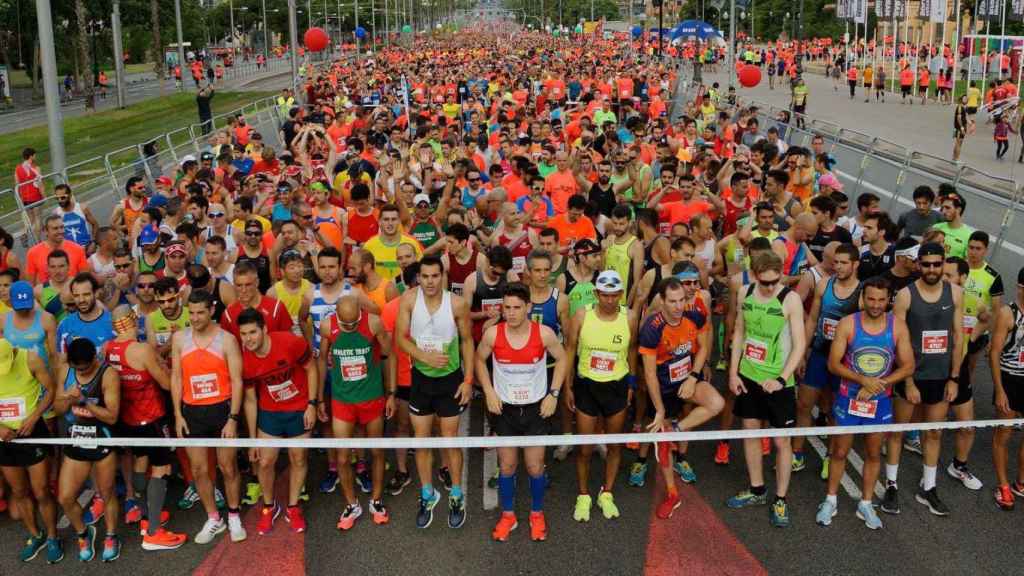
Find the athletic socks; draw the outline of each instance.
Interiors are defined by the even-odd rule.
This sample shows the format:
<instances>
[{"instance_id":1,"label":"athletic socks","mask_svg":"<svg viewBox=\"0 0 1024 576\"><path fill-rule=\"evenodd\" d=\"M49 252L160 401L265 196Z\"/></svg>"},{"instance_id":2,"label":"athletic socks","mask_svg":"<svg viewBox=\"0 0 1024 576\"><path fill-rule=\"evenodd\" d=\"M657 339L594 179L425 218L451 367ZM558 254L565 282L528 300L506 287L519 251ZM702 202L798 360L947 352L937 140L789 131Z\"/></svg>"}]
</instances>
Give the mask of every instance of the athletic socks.
<instances>
[{"instance_id":1,"label":"athletic socks","mask_svg":"<svg viewBox=\"0 0 1024 576\"><path fill-rule=\"evenodd\" d=\"M459 499L463 498L463 492L460 485L453 485L450 491L450 497Z\"/></svg>"},{"instance_id":2,"label":"athletic socks","mask_svg":"<svg viewBox=\"0 0 1024 576\"><path fill-rule=\"evenodd\" d=\"M167 492L167 481L165 477L151 477L148 481L146 492L147 511L152 511L152 513L147 513L150 521L147 530L149 535L155 534L160 527L160 520Z\"/></svg>"},{"instance_id":3,"label":"athletic socks","mask_svg":"<svg viewBox=\"0 0 1024 576\"><path fill-rule=\"evenodd\" d=\"M837 506L837 495L832 494L828 494L827 496L826 494L826 501L832 505L833 506Z\"/></svg>"},{"instance_id":4,"label":"athletic socks","mask_svg":"<svg viewBox=\"0 0 1024 576\"><path fill-rule=\"evenodd\" d=\"M132 496L137 496L141 494L146 490L147 482L146 474L143 472L134 472L133 470L131 481L133 492Z\"/></svg>"},{"instance_id":5,"label":"athletic socks","mask_svg":"<svg viewBox=\"0 0 1024 576\"><path fill-rule=\"evenodd\" d=\"M886 476L888 483L894 486L897 484L898 468L898 464L890 464L886 463L885 468Z\"/></svg>"},{"instance_id":6,"label":"athletic socks","mask_svg":"<svg viewBox=\"0 0 1024 576\"><path fill-rule=\"evenodd\" d=\"M433 498L435 493L434 489L432 484L424 484L421 488L421 498L424 500L429 500Z\"/></svg>"},{"instance_id":7,"label":"athletic socks","mask_svg":"<svg viewBox=\"0 0 1024 576\"><path fill-rule=\"evenodd\" d=\"M765 484L760 486L750 486L750 492L755 495L760 496L766 494L766 488Z\"/></svg>"},{"instance_id":8,"label":"athletic socks","mask_svg":"<svg viewBox=\"0 0 1024 576\"><path fill-rule=\"evenodd\" d=\"M498 480L498 489L500 505L503 512L513 512L515 507L516 485L516 476L512 475L511 476L499 475ZM532 480L531 482L531 492L532 490Z\"/></svg>"},{"instance_id":9,"label":"athletic socks","mask_svg":"<svg viewBox=\"0 0 1024 576\"><path fill-rule=\"evenodd\" d=\"M531 495L531 511L542 511L544 507L544 500L547 482L544 472L537 476L530 476L529 480Z\"/></svg>"},{"instance_id":10,"label":"athletic socks","mask_svg":"<svg viewBox=\"0 0 1024 576\"><path fill-rule=\"evenodd\" d=\"M934 488L936 484L936 477L937 467L924 465L923 468L922 487L925 492Z\"/></svg>"}]
</instances>

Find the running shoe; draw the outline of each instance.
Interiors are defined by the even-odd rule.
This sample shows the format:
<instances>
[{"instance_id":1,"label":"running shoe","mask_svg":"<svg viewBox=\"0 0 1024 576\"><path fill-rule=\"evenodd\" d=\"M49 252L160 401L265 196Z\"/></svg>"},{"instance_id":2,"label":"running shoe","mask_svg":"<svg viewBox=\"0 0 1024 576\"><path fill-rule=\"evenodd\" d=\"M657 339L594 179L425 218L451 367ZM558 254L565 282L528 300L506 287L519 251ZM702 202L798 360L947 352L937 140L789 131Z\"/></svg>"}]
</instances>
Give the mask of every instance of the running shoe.
<instances>
[{"instance_id":1,"label":"running shoe","mask_svg":"<svg viewBox=\"0 0 1024 576\"><path fill-rule=\"evenodd\" d=\"M370 468L365 460L359 460L355 467L355 481L361 491L368 494L372 492L372 481Z\"/></svg>"},{"instance_id":2,"label":"running shoe","mask_svg":"<svg viewBox=\"0 0 1024 576\"><path fill-rule=\"evenodd\" d=\"M611 519L619 517L620 513L615 503L613 494L611 492L602 490L597 499L597 504L601 509L603 514L606 519Z\"/></svg>"},{"instance_id":3,"label":"running shoe","mask_svg":"<svg viewBox=\"0 0 1024 576\"><path fill-rule=\"evenodd\" d=\"M656 516L660 519L669 519L673 514L676 509L680 507L681 503L681 499L678 493L668 493L665 498L658 506L656 510Z\"/></svg>"},{"instance_id":4,"label":"running shoe","mask_svg":"<svg viewBox=\"0 0 1024 576\"><path fill-rule=\"evenodd\" d=\"M386 488L389 494L393 496L397 496L401 494L406 486L408 486L411 482L411 478L409 472L396 471L387 484Z\"/></svg>"},{"instance_id":5,"label":"running shoe","mask_svg":"<svg viewBox=\"0 0 1024 576\"><path fill-rule=\"evenodd\" d=\"M105 509L105 504L102 498L97 494L92 500L88 508L83 513L82 521L87 525L95 525L99 520L103 518Z\"/></svg>"},{"instance_id":6,"label":"running shoe","mask_svg":"<svg viewBox=\"0 0 1024 576\"><path fill-rule=\"evenodd\" d=\"M488 480L487 485L489 489L497 489L499 476L500 476L500 467L496 466L495 470Z\"/></svg>"},{"instance_id":7,"label":"running shoe","mask_svg":"<svg viewBox=\"0 0 1024 576\"><path fill-rule=\"evenodd\" d=\"M298 533L302 533L306 531L306 523L301 506L295 506L289 506L286 511L285 518L286 522L290 525L292 532Z\"/></svg>"},{"instance_id":8,"label":"running shoe","mask_svg":"<svg viewBox=\"0 0 1024 576\"><path fill-rule=\"evenodd\" d=\"M466 519L467 513L465 506L464 497L460 496L459 497L451 496L449 498L449 504L448 527L456 529L462 527Z\"/></svg>"},{"instance_id":9,"label":"running shoe","mask_svg":"<svg viewBox=\"0 0 1024 576\"><path fill-rule=\"evenodd\" d=\"M573 450L573 445L559 445L553 452L553 457L555 461L564 461ZM571 436L571 434L566 434L567 436Z\"/></svg>"},{"instance_id":10,"label":"running shoe","mask_svg":"<svg viewBox=\"0 0 1024 576\"><path fill-rule=\"evenodd\" d=\"M954 462L951 462L947 468L947 473L952 477L962 482L965 487L971 490L980 490L983 486L983 482L971 473L966 464L959 466Z\"/></svg>"},{"instance_id":11,"label":"running shoe","mask_svg":"<svg viewBox=\"0 0 1024 576\"><path fill-rule=\"evenodd\" d=\"M777 498L770 508L770 522L772 526L783 528L788 527L790 522L788 512L788 506L785 500Z\"/></svg>"},{"instance_id":12,"label":"running shoe","mask_svg":"<svg viewBox=\"0 0 1024 576\"><path fill-rule=\"evenodd\" d=\"M919 434L915 435L908 434L904 437L903 448L908 451L920 455L924 454Z\"/></svg>"},{"instance_id":13,"label":"running shoe","mask_svg":"<svg viewBox=\"0 0 1024 576\"><path fill-rule=\"evenodd\" d=\"M262 489L260 484L256 482L247 483L245 496L241 500L241 504L248 506L256 505L262 497ZM218 509L222 506L218 505Z\"/></svg>"},{"instance_id":14,"label":"running shoe","mask_svg":"<svg viewBox=\"0 0 1024 576\"><path fill-rule=\"evenodd\" d=\"M281 514L281 508L276 503L269 505L263 504L260 509L259 516L257 523L257 533L260 535L268 534L273 529L273 525L276 519Z\"/></svg>"},{"instance_id":15,"label":"running shoe","mask_svg":"<svg viewBox=\"0 0 1024 576\"><path fill-rule=\"evenodd\" d=\"M792 472L798 472L803 471L806 467L806 460L805 456L801 452L800 454L794 453L792 461Z\"/></svg>"},{"instance_id":16,"label":"running shoe","mask_svg":"<svg viewBox=\"0 0 1024 576\"><path fill-rule=\"evenodd\" d=\"M626 443L625 447L629 450L638 450L639 446L639 443L635 441L631 441ZM638 424L633 424L631 429L631 433L638 434L642 432L641 426Z\"/></svg>"},{"instance_id":17,"label":"running shoe","mask_svg":"<svg viewBox=\"0 0 1024 576\"><path fill-rule=\"evenodd\" d=\"M126 499L124 504L125 510L125 524L131 525L140 522L143 517L143 509L135 499Z\"/></svg>"},{"instance_id":18,"label":"running shoe","mask_svg":"<svg viewBox=\"0 0 1024 576\"><path fill-rule=\"evenodd\" d=\"M881 510L886 513L896 515L900 514L900 507L898 495L898 490L896 486L889 484L886 488L880 507Z\"/></svg>"},{"instance_id":19,"label":"running shoe","mask_svg":"<svg viewBox=\"0 0 1024 576\"><path fill-rule=\"evenodd\" d=\"M937 489L934 487L927 491L920 487L915 495L915 499L921 504L927 506L931 513L938 516L947 516L950 512L947 506L942 502L937 493Z\"/></svg>"},{"instance_id":20,"label":"running shoe","mask_svg":"<svg viewBox=\"0 0 1024 576\"><path fill-rule=\"evenodd\" d=\"M23 562L28 562L36 558L41 551L47 546L47 538L41 534L37 537L31 537L26 540L26 544L19 553L19 559Z\"/></svg>"},{"instance_id":21,"label":"running shoe","mask_svg":"<svg viewBox=\"0 0 1024 576\"><path fill-rule=\"evenodd\" d=\"M440 499L440 495L435 488L431 498L425 499L421 493L419 500L419 509L417 514L416 523L417 528L424 529L428 528L432 522L433 518L433 511Z\"/></svg>"},{"instance_id":22,"label":"running shoe","mask_svg":"<svg viewBox=\"0 0 1024 576\"><path fill-rule=\"evenodd\" d=\"M826 499L819 505L815 519L816 523L822 526L828 526L831 524L832 520L837 514L837 505Z\"/></svg>"},{"instance_id":23,"label":"running shoe","mask_svg":"<svg viewBox=\"0 0 1024 576\"><path fill-rule=\"evenodd\" d=\"M338 530L346 531L352 528L357 520L362 514L362 509L359 503L347 505L339 518L337 525Z\"/></svg>"},{"instance_id":24,"label":"running shoe","mask_svg":"<svg viewBox=\"0 0 1024 576\"><path fill-rule=\"evenodd\" d=\"M1005 511L1011 511L1015 508L1014 493L1009 486L1000 486L995 489L994 494L995 502L999 508Z\"/></svg>"},{"instance_id":25,"label":"running shoe","mask_svg":"<svg viewBox=\"0 0 1024 576\"><path fill-rule=\"evenodd\" d=\"M510 533L518 527L517 518L513 512L503 512L492 532L492 538L498 542L507 542Z\"/></svg>"},{"instance_id":26,"label":"running shoe","mask_svg":"<svg viewBox=\"0 0 1024 576\"><path fill-rule=\"evenodd\" d=\"M536 541L545 541L547 537L547 532L546 519L543 511L531 511L529 518L531 540Z\"/></svg>"},{"instance_id":27,"label":"running shoe","mask_svg":"<svg viewBox=\"0 0 1024 576\"><path fill-rule=\"evenodd\" d=\"M388 510L381 500L371 500L369 503L369 508L373 522L378 525L383 525L388 523L390 518Z\"/></svg>"},{"instance_id":28,"label":"running shoe","mask_svg":"<svg viewBox=\"0 0 1024 576\"><path fill-rule=\"evenodd\" d=\"M766 493L758 494L754 494L751 490L747 489L726 500L726 506L730 508L737 509L757 505L762 505L767 504L767 498Z\"/></svg>"},{"instance_id":29,"label":"running shoe","mask_svg":"<svg viewBox=\"0 0 1024 576\"><path fill-rule=\"evenodd\" d=\"M697 476L688 461L684 459L681 459L674 463L673 467L674 471L678 474L682 482L689 484L695 483L697 480Z\"/></svg>"},{"instance_id":30,"label":"running shoe","mask_svg":"<svg viewBox=\"0 0 1024 576\"><path fill-rule=\"evenodd\" d=\"M83 562L90 562L94 557L95 552L94 548L96 533L95 526L87 525L85 531L78 536L79 559Z\"/></svg>"},{"instance_id":31,"label":"running shoe","mask_svg":"<svg viewBox=\"0 0 1024 576\"><path fill-rule=\"evenodd\" d=\"M177 503L178 510L188 510L194 507L200 500L199 494L195 487L194 483L190 483L181 498Z\"/></svg>"},{"instance_id":32,"label":"running shoe","mask_svg":"<svg viewBox=\"0 0 1024 576\"><path fill-rule=\"evenodd\" d=\"M718 465L728 465L730 460L730 446L728 442L719 442L717 446L714 458L714 463Z\"/></svg>"},{"instance_id":33,"label":"running shoe","mask_svg":"<svg viewBox=\"0 0 1024 576\"><path fill-rule=\"evenodd\" d=\"M241 542L247 539L247 532L242 524L240 514L233 514L229 513L227 522L230 538L232 542Z\"/></svg>"},{"instance_id":34,"label":"running shoe","mask_svg":"<svg viewBox=\"0 0 1024 576\"><path fill-rule=\"evenodd\" d=\"M873 506L870 502L860 501L858 504L856 514L857 518L863 520L868 528L872 530L877 530L882 528L883 524Z\"/></svg>"},{"instance_id":35,"label":"running shoe","mask_svg":"<svg viewBox=\"0 0 1024 576\"><path fill-rule=\"evenodd\" d=\"M143 536L147 535L149 525L147 518L143 518L139 523L140 529L140 535ZM160 517L160 527L164 527L168 522L170 518L170 513L166 510L162 510Z\"/></svg>"},{"instance_id":36,"label":"running shoe","mask_svg":"<svg viewBox=\"0 0 1024 576\"><path fill-rule=\"evenodd\" d=\"M590 512L592 505L592 497L589 495L584 495L582 494L577 496L573 516L574 520L578 522L589 522L590 518Z\"/></svg>"},{"instance_id":37,"label":"running shoe","mask_svg":"<svg viewBox=\"0 0 1024 576\"><path fill-rule=\"evenodd\" d=\"M1013 494L1019 497L1024 498L1024 484L1019 481L1015 481L1010 484L1010 489Z\"/></svg>"},{"instance_id":38,"label":"running shoe","mask_svg":"<svg viewBox=\"0 0 1024 576\"><path fill-rule=\"evenodd\" d=\"M648 467L647 463L634 462L631 466L628 481L628 485L636 487L643 487L645 484Z\"/></svg>"},{"instance_id":39,"label":"running shoe","mask_svg":"<svg viewBox=\"0 0 1024 576\"><path fill-rule=\"evenodd\" d=\"M339 481L339 477L336 470L328 470L319 487L320 492L324 494L333 493L337 488Z\"/></svg>"},{"instance_id":40,"label":"running shoe","mask_svg":"<svg viewBox=\"0 0 1024 576\"><path fill-rule=\"evenodd\" d=\"M820 475L820 479L824 481L828 480L829 474L830 458L827 457L823 459L822 464Z\"/></svg>"},{"instance_id":41,"label":"running shoe","mask_svg":"<svg viewBox=\"0 0 1024 576\"><path fill-rule=\"evenodd\" d=\"M106 563L112 562L116 560L120 557L121 545L120 538L114 534L108 534L105 538L101 560Z\"/></svg>"},{"instance_id":42,"label":"running shoe","mask_svg":"<svg viewBox=\"0 0 1024 576\"><path fill-rule=\"evenodd\" d=\"M142 536L142 546L143 550L152 551L171 550L179 548L185 543L187 536L183 534L178 534L168 531L163 528L159 528L155 534L151 535L147 534Z\"/></svg>"},{"instance_id":43,"label":"running shoe","mask_svg":"<svg viewBox=\"0 0 1024 576\"><path fill-rule=\"evenodd\" d=\"M225 498L223 494L219 488L215 488L214 491L215 505L217 509L222 510L226 508L226 502ZM262 492L260 489L260 497L262 496Z\"/></svg>"},{"instance_id":44,"label":"running shoe","mask_svg":"<svg viewBox=\"0 0 1024 576\"><path fill-rule=\"evenodd\" d=\"M221 518L216 519L208 518L201 529L193 539L196 544L204 545L212 542L216 536L227 530L227 523Z\"/></svg>"},{"instance_id":45,"label":"running shoe","mask_svg":"<svg viewBox=\"0 0 1024 576\"><path fill-rule=\"evenodd\" d=\"M48 538L46 544L46 559L48 564L56 564L63 560L65 555L63 550L62 541L58 538Z\"/></svg>"},{"instance_id":46,"label":"running shoe","mask_svg":"<svg viewBox=\"0 0 1024 576\"><path fill-rule=\"evenodd\" d=\"M446 467L441 467L438 471L438 479L442 486L446 492L450 492L453 484L449 469Z\"/></svg>"},{"instance_id":47,"label":"running shoe","mask_svg":"<svg viewBox=\"0 0 1024 576\"><path fill-rule=\"evenodd\" d=\"M771 453L771 440L768 438L761 438L761 443L762 455L766 456Z\"/></svg>"},{"instance_id":48,"label":"running shoe","mask_svg":"<svg viewBox=\"0 0 1024 576\"><path fill-rule=\"evenodd\" d=\"M723 372L727 370L728 366L727 362L723 359L719 359L716 363L714 367L715 371Z\"/></svg>"}]
</instances>

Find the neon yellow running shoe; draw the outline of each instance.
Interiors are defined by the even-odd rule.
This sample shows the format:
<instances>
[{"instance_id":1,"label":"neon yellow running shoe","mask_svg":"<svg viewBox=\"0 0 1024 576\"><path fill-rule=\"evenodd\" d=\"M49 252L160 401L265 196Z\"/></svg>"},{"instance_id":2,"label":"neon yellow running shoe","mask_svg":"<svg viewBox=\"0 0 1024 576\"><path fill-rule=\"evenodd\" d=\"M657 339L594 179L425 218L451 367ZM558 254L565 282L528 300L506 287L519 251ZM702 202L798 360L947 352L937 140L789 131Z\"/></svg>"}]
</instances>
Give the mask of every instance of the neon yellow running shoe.
<instances>
[{"instance_id":1,"label":"neon yellow running shoe","mask_svg":"<svg viewBox=\"0 0 1024 576\"><path fill-rule=\"evenodd\" d=\"M590 510L592 506L592 499L590 495L578 495L576 501L573 517L576 522L589 522L590 518Z\"/></svg>"},{"instance_id":2,"label":"neon yellow running shoe","mask_svg":"<svg viewBox=\"0 0 1024 576\"><path fill-rule=\"evenodd\" d=\"M614 498L611 492L603 491L598 495L597 503L606 519L611 519L619 517L620 515L619 511L614 501Z\"/></svg>"}]
</instances>

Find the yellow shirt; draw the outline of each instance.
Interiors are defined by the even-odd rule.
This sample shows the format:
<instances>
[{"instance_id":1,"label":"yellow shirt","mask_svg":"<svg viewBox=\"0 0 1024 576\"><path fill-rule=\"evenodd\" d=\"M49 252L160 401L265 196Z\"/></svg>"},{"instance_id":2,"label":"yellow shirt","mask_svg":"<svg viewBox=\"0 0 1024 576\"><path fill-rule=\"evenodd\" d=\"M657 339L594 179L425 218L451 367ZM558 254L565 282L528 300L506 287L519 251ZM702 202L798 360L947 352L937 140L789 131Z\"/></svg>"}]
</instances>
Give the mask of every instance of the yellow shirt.
<instances>
[{"instance_id":1,"label":"yellow shirt","mask_svg":"<svg viewBox=\"0 0 1024 576\"><path fill-rule=\"evenodd\" d=\"M969 87L967 90L967 106L976 108L979 104L981 93L980 89L976 87Z\"/></svg>"},{"instance_id":2,"label":"yellow shirt","mask_svg":"<svg viewBox=\"0 0 1024 576\"><path fill-rule=\"evenodd\" d=\"M379 275L386 280L392 280L400 274L400 268L397 261L397 248L400 244L407 243L414 247L417 261L421 258L423 253L422 245L413 237L405 233L401 233L398 241L393 244L385 244L379 234L372 237L362 247L373 255L376 263L376 270Z\"/></svg>"},{"instance_id":3,"label":"yellow shirt","mask_svg":"<svg viewBox=\"0 0 1024 576\"><path fill-rule=\"evenodd\" d=\"M259 221L263 229L264 234L272 229L271 222L264 217L255 214L251 214L248 219L253 219ZM232 224L232 228L244 233L244 230L246 221L237 218Z\"/></svg>"}]
</instances>

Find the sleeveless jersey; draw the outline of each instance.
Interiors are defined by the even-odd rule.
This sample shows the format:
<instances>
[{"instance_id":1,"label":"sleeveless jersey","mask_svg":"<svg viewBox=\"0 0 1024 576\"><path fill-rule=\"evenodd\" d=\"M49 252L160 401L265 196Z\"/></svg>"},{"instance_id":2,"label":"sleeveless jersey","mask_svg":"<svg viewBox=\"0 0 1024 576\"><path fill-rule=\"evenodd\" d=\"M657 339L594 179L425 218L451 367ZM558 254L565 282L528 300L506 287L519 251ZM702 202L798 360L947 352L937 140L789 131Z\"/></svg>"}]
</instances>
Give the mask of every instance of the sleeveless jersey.
<instances>
[{"instance_id":1,"label":"sleeveless jersey","mask_svg":"<svg viewBox=\"0 0 1024 576\"><path fill-rule=\"evenodd\" d=\"M460 339L451 303L451 293L443 290L441 304L435 313L431 314L428 309L421 289L417 289L416 298L410 321L410 333L419 349L430 352L442 352L448 355L448 364L442 368L435 368L417 360L413 360L414 367L423 375L434 377L444 377L457 371L461 367Z\"/></svg>"},{"instance_id":2,"label":"sleeveless jersey","mask_svg":"<svg viewBox=\"0 0 1024 576\"><path fill-rule=\"evenodd\" d=\"M487 311L496 308L500 311L501 306L507 280L506 276L501 276L496 284L492 285L488 284L484 281L484 276L482 270L476 270L476 287L472 296L471 305L471 311ZM479 341L482 336L482 329L485 319L473 320L472 330L475 341Z\"/></svg>"},{"instance_id":3,"label":"sleeveless jersey","mask_svg":"<svg viewBox=\"0 0 1024 576\"><path fill-rule=\"evenodd\" d=\"M835 334L836 327L842 318L856 311L858 305L860 288L859 284L847 298L841 299L835 294L835 282L836 278L832 276L827 281L822 298L812 344L814 351L827 355Z\"/></svg>"},{"instance_id":4,"label":"sleeveless jersey","mask_svg":"<svg viewBox=\"0 0 1024 576\"><path fill-rule=\"evenodd\" d=\"M627 310L621 306L618 315L612 322L604 321L598 317L594 306L588 306L579 332L578 353L579 360L577 370L580 375L596 382L610 382L620 380L631 372L628 363L628 354L631 338Z\"/></svg>"},{"instance_id":5,"label":"sleeveless jersey","mask_svg":"<svg viewBox=\"0 0 1024 576\"><path fill-rule=\"evenodd\" d=\"M892 372L895 361L896 342L894 336L894 315L887 312L885 328L881 333L871 334L864 329L862 322L864 312L857 312L853 314L854 320L854 331L849 340L843 360L844 365L857 374L870 377L884 378ZM840 385L840 394L852 398L857 396L861 385L842 378ZM875 396L888 396L892 390L886 390Z\"/></svg>"},{"instance_id":6,"label":"sleeveless jersey","mask_svg":"<svg viewBox=\"0 0 1024 576\"><path fill-rule=\"evenodd\" d=\"M143 426L159 419L166 414L165 396L149 371L132 368L128 363L126 357L128 348L136 342L114 340L106 343L104 350L105 361L118 372L121 384L121 395L119 421L130 426Z\"/></svg>"},{"instance_id":7,"label":"sleeveless jersey","mask_svg":"<svg viewBox=\"0 0 1024 576\"><path fill-rule=\"evenodd\" d=\"M911 300L906 319L915 356L916 365L914 375L914 380L945 380L949 377L952 364L953 344L951 329L953 328L954 304L951 285L943 280L940 298L934 304L924 301L915 282L908 285Z\"/></svg>"},{"instance_id":8,"label":"sleeveless jersey","mask_svg":"<svg viewBox=\"0 0 1024 576\"><path fill-rule=\"evenodd\" d=\"M424 248L428 248L440 239L440 233L439 228L432 217L425 220L418 220L414 221L410 229L410 235L420 242Z\"/></svg>"},{"instance_id":9,"label":"sleeveless jersey","mask_svg":"<svg viewBox=\"0 0 1024 576\"><path fill-rule=\"evenodd\" d=\"M299 323L299 316L304 294L310 291L313 285L304 278L300 282L300 287L295 293L286 287L283 280L276 282L274 286L277 298L285 307L293 322L292 332L299 336L303 335Z\"/></svg>"},{"instance_id":10,"label":"sleeveless jersey","mask_svg":"<svg viewBox=\"0 0 1024 576\"><path fill-rule=\"evenodd\" d=\"M378 215L376 210L372 211L369 215L360 215L357 210L350 210L347 215L348 225L348 235L360 245L364 244L368 240L379 232L379 228Z\"/></svg>"},{"instance_id":11,"label":"sleeveless jersey","mask_svg":"<svg viewBox=\"0 0 1024 576\"><path fill-rule=\"evenodd\" d=\"M739 369L740 374L748 379L758 383L779 377L792 347L790 332L783 310L783 303L790 290L784 287L778 294L766 302L757 301L755 293L756 284L750 284L747 288L741 307L745 326L745 337ZM786 382L786 387L795 386L792 374Z\"/></svg>"},{"instance_id":12,"label":"sleeveless jersey","mask_svg":"<svg viewBox=\"0 0 1024 576\"><path fill-rule=\"evenodd\" d=\"M343 295L341 290L333 301L328 301L324 296L321 290L321 284L315 284L313 291L313 297L309 312L313 325L313 351L314 357L319 357L321 338L320 326L323 319L336 315L336 304L338 299Z\"/></svg>"},{"instance_id":13,"label":"sleeveless jersey","mask_svg":"<svg viewBox=\"0 0 1024 576\"><path fill-rule=\"evenodd\" d=\"M492 353L493 375L492 379L495 390L503 403L518 405L534 404L541 401L548 393L547 371L545 366L546 350L541 336L540 325L536 322L530 322L530 334L523 348L513 348L507 338L507 323L503 322L497 325Z\"/></svg>"},{"instance_id":14,"label":"sleeveless jersey","mask_svg":"<svg viewBox=\"0 0 1024 576\"><path fill-rule=\"evenodd\" d=\"M547 299L541 303L531 302L531 308L529 314L530 320L549 327L554 331L556 335L561 335L558 313L558 288L552 288Z\"/></svg>"},{"instance_id":15,"label":"sleeveless jersey","mask_svg":"<svg viewBox=\"0 0 1024 576\"><path fill-rule=\"evenodd\" d=\"M9 311L6 315L3 326L4 337L16 348L31 350L41 357L48 366L48 353L46 345L46 333L41 324L42 310L35 310L32 324L26 329L19 329L14 324L15 311Z\"/></svg>"},{"instance_id":16,"label":"sleeveless jersey","mask_svg":"<svg viewBox=\"0 0 1024 576\"><path fill-rule=\"evenodd\" d=\"M64 211L60 206L56 206L53 210L53 214L61 216L64 224L64 233L65 239L76 243L84 248L90 245L92 241L91 232L84 211L77 200L68 211Z\"/></svg>"},{"instance_id":17,"label":"sleeveless jersey","mask_svg":"<svg viewBox=\"0 0 1024 576\"><path fill-rule=\"evenodd\" d=\"M574 317L576 313L580 308L596 304L597 300L595 292L595 287L593 283L596 278L597 272L589 280L582 282L577 281L567 269L565 274L566 278L565 288L568 298L570 317Z\"/></svg>"},{"instance_id":18,"label":"sleeveless jersey","mask_svg":"<svg viewBox=\"0 0 1024 576\"><path fill-rule=\"evenodd\" d=\"M521 235L515 238L507 236L504 232L498 236L498 244L507 247L512 254L513 260L512 270L518 274L522 274L526 268L526 258L532 250L532 246L529 240L529 233L525 228Z\"/></svg>"},{"instance_id":19,"label":"sleeveless jersey","mask_svg":"<svg viewBox=\"0 0 1024 576\"><path fill-rule=\"evenodd\" d=\"M1006 340L1000 354L1000 368L1001 372L1017 377L1024 377L1024 315L1016 301L1009 304L1013 319L1013 327L1007 336Z\"/></svg>"},{"instance_id":20,"label":"sleeveless jersey","mask_svg":"<svg viewBox=\"0 0 1024 576\"><path fill-rule=\"evenodd\" d=\"M10 371L4 377L0 383L0 425L11 430L17 430L28 416L37 408L40 397L39 392L41 385L32 373L28 365L28 354L23 350L16 353Z\"/></svg>"},{"instance_id":21,"label":"sleeveless jersey","mask_svg":"<svg viewBox=\"0 0 1024 576\"><path fill-rule=\"evenodd\" d=\"M982 304L991 310L992 296L1001 296L1004 292L1001 277L997 271L986 263L981 268L971 269L963 285L964 311L963 317L965 334L969 336L978 323L977 315Z\"/></svg>"},{"instance_id":22,"label":"sleeveless jersey","mask_svg":"<svg viewBox=\"0 0 1024 576\"><path fill-rule=\"evenodd\" d=\"M453 255L449 253L449 263L448 278L452 292L457 295L463 295L463 289L465 281L468 277L476 271L476 266L478 254L478 250L473 247L470 257L465 264L458 262L457 258Z\"/></svg>"},{"instance_id":23,"label":"sleeveless jersey","mask_svg":"<svg viewBox=\"0 0 1024 576\"><path fill-rule=\"evenodd\" d=\"M60 298L59 291L52 286L48 282L43 284L41 298L41 302L43 309L53 315L58 324L66 317L67 313L63 303Z\"/></svg>"},{"instance_id":24,"label":"sleeveless jersey","mask_svg":"<svg viewBox=\"0 0 1024 576\"><path fill-rule=\"evenodd\" d=\"M65 391L69 390L77 385L81 389L82 404L92 404L105 408L105 401L102 386L103 376L109 366L103 362L98 369L95 375L87 382L83 383L78 380L78 376L74 368L68 370L63 386ZM111 430L109 426L92 417L86 417L76 416L71 409L64 415L68 426L69 437L75 439L94 439L98 437L112 437ZM92 449L96 446L78 445L77 448Z\"/></svg>"},{"instance_id":25,"label":"sleeveless jersey","mask_svg":"<svg viewBox=\"0 0 1024 576\"><path fill-rule=\"evenodd\" d=\"M349 404L361 403L379 398L384 394L379 348L369 326L369 315L362 313L358 327L354 332L341 331L337 316L330 317L332 343L329 357L331 394L332 399Z\"/></svg>"},{"instance_id":26,"label":"sleeveless jersey","mask_svg":"<svg viewBox=\"0 0 1024 576\"><path fill-rule=\"evenodd\" d=\"M183 306L177 319L173 320L167 319L162 310L158 309L149 315L150 321L153 328L154 334L156 341L152 343L156 346L165 346L170 342L173 334L173 328L176 326L178 330L183 330L190 327L189 314L188 308Z\"/></svg>"},{"instance_id":27,"label":"sleeveless jersey","mask_svg":"<svg viewBox=\"0 0 1024 576\"><path fill-rule=\"evenodd\" d=\"M218 328L216 334L207 348L198 347L192 328L187 328L184 333L184 345L181 351L180 363L181 369L182 403L201 406L217 404L231 399L232 393L231 378L226 359L223 353L223 341L227 333Z\"/></svg>"},{"instance_id":28,"label":"sleeveless jersey","mask_svg":"<svg viewBox=\"0 0 1024 576\"><path fill-rule=\"evenodd\" d=\"M622 244L613 241L606 250L605 259L605 268L609 270L615 270L623 281L623 293L619 303L625 304L632 282L633 282L631 260L629 253L632 244L639 240L634 236L630 236L628 241Z\"/></svg>"},{"instance_id":29,"label":"sleeveless jersey","mask_svg":"<svg viewBox=\"0 0 1024 576\"><path fill-rule=\"evenodd\" d=\"M125 198L123 202L123 215L125 226L130 232L135 221L146 209L148 202L144 200L141 209L133 209L130 202L130 198Z\"/></svg>"}]
</instances>

